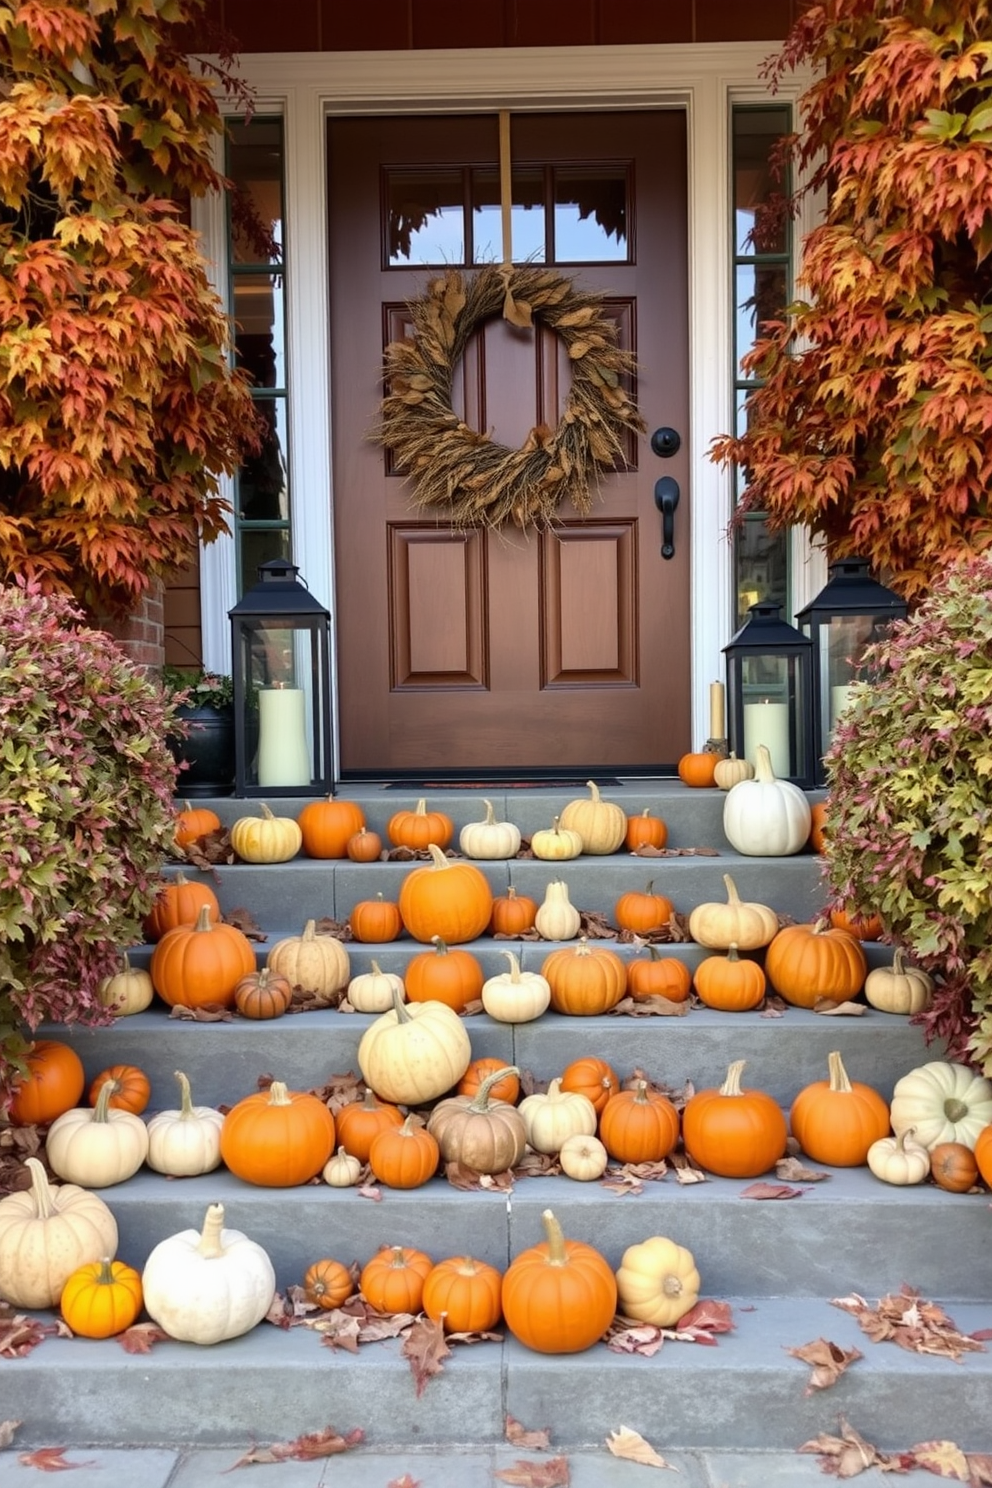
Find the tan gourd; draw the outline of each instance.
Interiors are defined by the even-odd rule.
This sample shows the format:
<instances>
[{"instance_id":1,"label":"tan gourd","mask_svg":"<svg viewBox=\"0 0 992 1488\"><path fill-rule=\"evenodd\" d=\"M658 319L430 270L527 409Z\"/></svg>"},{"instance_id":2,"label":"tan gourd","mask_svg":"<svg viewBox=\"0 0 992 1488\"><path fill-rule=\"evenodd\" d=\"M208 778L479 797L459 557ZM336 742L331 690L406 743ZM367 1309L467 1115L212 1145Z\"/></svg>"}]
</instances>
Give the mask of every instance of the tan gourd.
<instances>
[{"instance_id":1,"label":"tan gourd","mask_svg":"<svg viewBox=\"0 0 992 1488\"><path fill-rule=\"evenodd\" d=\"M347 1001L360 1013L381 1013L392 1007L394 992L403 1000L405 993L403 979L399 974L383 972L375 959L371 959L371 971L354 976L347 986Z\"/></svg>"},{"instance_id":2,"label":"tan gourd","mask_svg":"<svg viewBox=\"0 0 992 1488\"><path fill-rule=\"evenodd\" d=\"M325 1182L331 1187L351 1187L359 1182L362 1171L362 1162L356 1157L349 1154L343 1146L339 1146L336 1153L329 1159L323 1169L322 1175Z\"/></svg>"},{"instance_id":3,"label":"tan gourd","mask_svg":"<svg viewBox=\"0 0 992 1488\"><path fill-rule=\"evenodd\" d=\"M118 1227L109 1207L100 1197L72 1184L51 1185L42 1162L31 1156L24 1161L31 1175L31 1188L0 1198L0 1297L19 1308L48 1308L57 1305L67 1278L82 1264L117 1255Z\"/></svg>"},{"instance_id":4,"label":"tan gourd","mask_svg":"<svg viewBox=\"0 0 992 1488\"><path fill-rule=\"evenodd\" d=\"M148 1166L161 1173L174 1177L197 1176L212 1171L220 1165L220 1135L224 1120L223 1113L212 1107L193 1105L189 1080L183 1072L175 1071L175 1078L180 1086L181 1102L179 1109L163 1110L152 1116L148 1123Z\"/></svg>"},{"instance_id":5,"label":"tan gourd","mask_svg":"<svg viewBox=\"0 0 992 1488\"><path fill-rule=\"evenodd\" d=\"M596 1133L597 1118L594 1106L583 1094L562 1090L560 1078L551 1080L547 1093L536 1093L524 1098L518 1108L524 1120L528 1142L536 1151L547 1154L556 1154L569 1136L576 1134L590 1136Z\"/></svg>"},{"instance_id":6,"label":"tan gourd","mask_svg":"<svg viewBox=\"0 0 992 1488\"><path fill-rule=\"evenodd\" d=\"M507 821L497 821L492 804L489 800L484 800L486 814L482 822L468 824L460 831L459 844L462 852L469 858L485 860L509 859L516 855L521 845L521 834L519 828Z\"/></svg>"},{"instance_id":7,"label":"tan gourd","mask_svg":"<svg viewBox=\"0 0 992 1488\"><path fill-rule=\"evenodd\" d=\"M656 1236L627 1248L616 1273L619 1309L623 1315L662 1328L673 1327L697 1302L700 1289L700 1277L691 1252L667 1238Z\"/></svg>"},{"instance_id":8,"label":"tan gourd","mask_svg":"<svg viewBox=\"0 0 992 1488\"><path fill-rule=\"evenodd\" d=\"M553 881L547 885L544 899L535 916L535 927L542 938L551 941L563 941L572 939L577 936L581 927L581 918L579 912L570 902L568 886L562 881Z\"/></svg>"},{"instance_id":9,"label":"tan gourd","mask_svg":"<svg viewBox=\"0 0 992 1488\"><path fill-rule=\"evenodd\" d=\"M275 816L266 803L259 804L261 815L257 817L244 816L236 820L230 830L231 845L238 856L246 862L270 864L291 860L299 852L303 841L303 834L298 822L291 818Z\"/></svg>"},{"instance_id":10,"label":"tan gourd","mask_svg":"<svg viewBox=\"0 0 992 1488\"><path fill-rule=\"evenodd\" d=\"M107 1080L101 1088L94 1107L73 1108L52 1122L46 1142L48 1165L61 1178L88 1188L105 1188L124 1181L138 1171L148 1153L148 1130L141 1118L126 1111L109 1107L110 1097L119 1089L117 1080Z\"/></svg>"},{"instance_id":11,"label":"tan gourd","mask_svg":"<svg viewBox=\"0 0 992 1488\"><path fill-rule=\"evenodd\" d=\"M98 991L98 1003L116 1017L130 1016L141 1012L148 1008L153 999L154 989L151 977L146 969L132 967L127 952L121 954L121 967L119 971L101 981Z\"/></svg>"},{"instance_id":12,"label":"tan gourd","mask_svg":"<svg viewBox=\"0 0 992 1488\"><path fill-rule=\"evenodd\" d=\"M922 970L905 966L902 948L897 947L893 953L892 967L878 967L869 972L865 981L864 992L866 999L873 1007L889 1013L907 1015L918 1013L929 1006L934 986L932 979Z\"/></svg>"},{"instance_id":13,"label":"tan gourd","mask_svg":"<svg viewBox=\"0 0 992 1488\"><path fill-rule=\"evenodd\" d=\"M582 1133L575 1133L565 1139L559 1150L558 1157L563 1172L575 1181L585 1182L594 1181L602 1176L609 1164L609 1155L603 1143L595 1136Z\"/></svg>"},{"instance_id":14,"label":"tan gourd","mask_svg":"<svg viewBox=\"0 0 992 1488\"><path fill-rule=\"evenodd\" d=\"M150 1253L142 1275L145 1310L171 1338L207 1346L246 1334L267 1315L275 1294L275 1271L265 1250L240 1232L223 1228L224 1208L220 1203L209 1205L201 1232L189 1229L161 1241Z\"/></svg>"},{"instance_id":15,"label":"tan gourd","mask_svg":"<svg viewBox=\"0 0 992 1488\"><path fill-rule=\"evenodd\" d=\"M689 931L693 940L709 949L728 950L732 943L741 951L756 949L769 944L779 929L778 918L772 909L760 903L740 901L735 883L728 873L722 877L727 891L727 903L709 902L699 905L689 915Z\"/></svg>"},{"instance_id":16,"label":"tan gourd","mask_svg":"<svg viewBox=\"0 0 992 1488\"><path fill-rule=\"evenodd\" d=\"M509 970L486 979L481 991L481 998L486 1012L498 1021L506 1023L524 1023L538 1018L549 1007L551 992L547 980L538 973L521 971L517 956L506 949L503 953L509 963Z\"/></svg>"},{"instance_id":17,"label":"tan gourd","mask_svg":"<svg viewBox=\"0 0 992 1488\"><path fill-rule=\"evenodd\" d=\"M276 943L267 954L266 966L272 971L286 978L292 985L315 997L329 999L336 993L347 986L350 974L350 957L343 943L334 936L316 934L315 920L308 920L301 936L286 938Z\"/></svg>"},{"instance_id":18,"label":"tan gourd","mask_svg":"<svg viewBox=\"0 0 992 1488\"><path fill-rule=\"evenodd\" d=\"M754 768L746 759L738 759L735 753L731 752L729 757L720 759L714 768L714 781L721 790L729 791L734 785L754 778Z\"/></svg>"},{"instance_id":19,"label":"tan gourd","mask_svg":"<svg viewBox=\"0 0 992 1488\"><path fill-rule=\"evenodd\" d=\"M618 805L603 800L598 786L592 781L587 781L591 799L578 799L569 803L561 814L561 827L579 833L584 853L595 855L615 853L624 841L627 827L626 813Z\"/></svg>"},{"instance_id":20,"label":"tan gourd","mask_svg":"<svg viewBox=\"0 0 992 1488\"><path fill-rule=\"evenodd\" d=\"M550 861L570 860L579 856L583 849L583 840L579 833L562 827L559 818L555 817L550 828L537 831L533 834L530 844L532 853L539 859Z\"/></svg>"}]
</instances>

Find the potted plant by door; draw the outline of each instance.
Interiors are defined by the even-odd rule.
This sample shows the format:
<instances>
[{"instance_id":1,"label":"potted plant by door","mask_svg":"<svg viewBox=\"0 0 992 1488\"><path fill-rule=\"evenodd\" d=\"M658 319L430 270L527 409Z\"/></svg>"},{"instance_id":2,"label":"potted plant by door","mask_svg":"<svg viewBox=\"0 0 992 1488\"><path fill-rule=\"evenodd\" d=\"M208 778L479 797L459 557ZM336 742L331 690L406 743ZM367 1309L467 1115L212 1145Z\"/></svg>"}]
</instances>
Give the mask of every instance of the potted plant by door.
<instances>
[{"instance_id":1,"label":"potted plant by door","mask_svg":"<svg viewBox=\"0 0 992 1488\"><path fill-rule=\"evenodd\" d=\"M180 770L176 791L184 797L226 796L232 794L235 771L233 685L231 677L195 668L166 666L162 673L162 687L176 705L176 719L184 725L182 734L169 734L166 742Z\"/></svg>"}]
</instances>

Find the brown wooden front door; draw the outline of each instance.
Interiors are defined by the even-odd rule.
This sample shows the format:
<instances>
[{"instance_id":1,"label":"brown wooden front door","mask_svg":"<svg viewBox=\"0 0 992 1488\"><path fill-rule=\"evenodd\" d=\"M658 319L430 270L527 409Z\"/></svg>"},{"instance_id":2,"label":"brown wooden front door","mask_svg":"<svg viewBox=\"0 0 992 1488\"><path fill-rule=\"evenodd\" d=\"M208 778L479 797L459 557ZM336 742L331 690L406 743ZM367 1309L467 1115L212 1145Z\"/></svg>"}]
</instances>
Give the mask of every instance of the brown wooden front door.
<instances>
[{"instance_id":1,"label":"brown wooden front door","mask_svg":"<svg viewBox=\"0 0 992 1488\"><path fill-rule=\"evenodd\" d=\"M407 303L423 294L434 266L501 259L496 116L332 120L329 125L332 396L337 645L342 776L346 778L414 773L432 776L538 771L651 773L673 764L690 745L690 665L687 306L685 129L681 112L513 115L514 257L534 256L608 298L622 341L638 358L636 397L649 432L667 425L682 436L678 454L662 460L645 437L630 440L630 468L605 474L590 517L580 521L565 498L554 530L460 531L412 505L408 484L369 435L378 413L383 345L405 333ZM494 319L479 333L456 373L455 405L469 424L516 448L536 424L557 425L565 367L557 339L547 326L526 337ZM663 559L654 484L667 475L680 486L673 558Z\"/></svg>"}]
</instances>

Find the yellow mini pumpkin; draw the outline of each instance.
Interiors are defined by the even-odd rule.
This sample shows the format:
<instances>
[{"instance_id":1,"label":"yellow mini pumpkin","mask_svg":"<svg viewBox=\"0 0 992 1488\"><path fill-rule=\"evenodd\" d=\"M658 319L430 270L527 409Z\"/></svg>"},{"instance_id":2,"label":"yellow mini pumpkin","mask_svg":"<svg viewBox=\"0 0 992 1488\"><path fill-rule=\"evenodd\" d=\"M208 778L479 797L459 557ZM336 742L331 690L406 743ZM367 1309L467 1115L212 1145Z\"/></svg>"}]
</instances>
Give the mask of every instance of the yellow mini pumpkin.
<instances>
[{"instance_id":1,"label":"yellow mini pumpkin","mask_svg":"<svg viewBox=\"0 0 992 1488\"><path fill-rule=\"evenodd\" d=\"M260 806L261 817L242 816L233 823L230 833L231 844L238 857L247 862L265 864L284 862L294 858L302 846L303 834L299 824L292 818L276 817L264 801Z\"/></svg>"},{"instance_id":2,"label":"yellow mini pumpkin","mask_svg":"<svg viewBox=\"0 0 992 1488\"><path fill-rule=\"evenodd\" d=\"M582 849L586 854L603 855L615 853L624 842L627 828L626 814L618 805L603 800L596 782L587 781L591 795L589 800L580 799L570 802L561 813L560 824L562 829L577 832L581 839Z\"/></svg>"}]
</instances>

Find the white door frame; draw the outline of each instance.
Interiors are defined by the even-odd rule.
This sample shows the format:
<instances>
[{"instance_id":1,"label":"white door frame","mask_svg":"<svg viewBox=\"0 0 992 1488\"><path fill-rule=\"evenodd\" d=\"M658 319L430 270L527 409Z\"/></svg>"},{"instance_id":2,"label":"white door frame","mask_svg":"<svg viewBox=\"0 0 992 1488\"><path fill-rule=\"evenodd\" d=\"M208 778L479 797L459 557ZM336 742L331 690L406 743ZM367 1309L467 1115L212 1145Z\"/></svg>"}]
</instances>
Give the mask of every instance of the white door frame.
<instances>
[{"instance_id":1,"label":"white door frame","mask_svg":"<svg viewBox=\"0 0 992 1488\"><path fill-rule=\"evenodd\" d=\"M712 438L733 428L733 306L730 132L732 105L772 99L758 72L773 43L336 53L251 53L241 58L241 71L256 95L256 110L284 115L289 435L294 556L312 593L334 613L333 495L328 286L326 120L329 115L566 110L683 108L687 122L690 391L692 746L699 749L709 733L708 683L724 676L722 649L734 629L729 528L732 511L732 476L707 457ZM201 553L201 604L205 666L230 671L230 638L227 612L237 597L233 542L221 539ZM822 557L799 532L793 542L794 603L798 609L818 591L826 575ZM226 246L221 202L194 202L194 225L203 233L206 255L221 267ZM773 101L793 102L808 80L800 77L780 88ZM799 220L797 238L813 224ZM223 269L218 267L218 287L224 292Z\"/></svg>"}]
</instances>

